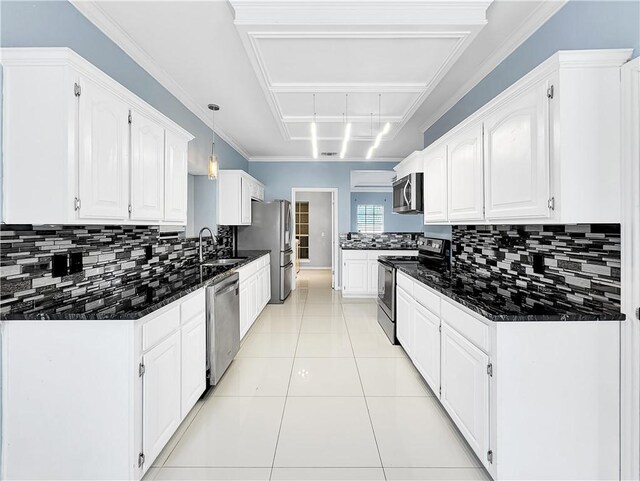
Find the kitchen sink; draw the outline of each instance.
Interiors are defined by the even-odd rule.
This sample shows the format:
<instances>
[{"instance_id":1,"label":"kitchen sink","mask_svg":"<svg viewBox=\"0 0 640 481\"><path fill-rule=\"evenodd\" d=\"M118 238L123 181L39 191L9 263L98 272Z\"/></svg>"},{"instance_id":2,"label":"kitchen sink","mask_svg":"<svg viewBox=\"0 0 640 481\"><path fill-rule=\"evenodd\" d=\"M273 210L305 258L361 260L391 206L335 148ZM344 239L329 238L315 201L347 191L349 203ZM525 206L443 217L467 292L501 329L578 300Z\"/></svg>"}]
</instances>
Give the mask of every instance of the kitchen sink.
<instances>
[{"instance_id":1,"label":"kitchen sink","mask_svg":"<svg viewBox=\"0 0 640 481\"><path fill-rule=\"evenodd\" d=\"M210 261L203 263L204 266L217 266L234 265L239 263L245 260L247 258L227 258L223 259L218 259Z\"/></svg>"}]
</instances>

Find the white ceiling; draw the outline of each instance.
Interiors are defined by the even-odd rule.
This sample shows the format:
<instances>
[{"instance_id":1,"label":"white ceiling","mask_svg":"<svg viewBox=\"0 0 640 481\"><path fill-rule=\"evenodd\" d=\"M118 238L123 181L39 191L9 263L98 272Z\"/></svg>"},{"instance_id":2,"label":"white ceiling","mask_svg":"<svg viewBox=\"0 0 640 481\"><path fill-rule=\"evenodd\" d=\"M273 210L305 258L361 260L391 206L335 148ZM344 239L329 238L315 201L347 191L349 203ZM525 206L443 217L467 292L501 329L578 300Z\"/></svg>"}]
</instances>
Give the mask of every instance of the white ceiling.
<instances>
[{"instance_id":1,"label":"white ceiling","mask_svg":"<svg viewBox=\"0 0 640 481\"><path fill-rule=\"evenodd\" d=\"M348 120L353 123L352 137L345 160L362 160L379 129L378 125L389 121L392 127L371 160L398 160L423 147L423 130L428 127L565 2L495 0L484 13L490 1L369 0L361 1L246 1L153 1L78 1L73 4L201 118L211 124L207 103L217 102L222 108L216 117L216 132L250 160L311 160L310 131L315 93L320 152L339 152L344 128L345 96L348 92ZM191 168L194 174L207 172L205 165Z\"/></svg>"}]
</instances>

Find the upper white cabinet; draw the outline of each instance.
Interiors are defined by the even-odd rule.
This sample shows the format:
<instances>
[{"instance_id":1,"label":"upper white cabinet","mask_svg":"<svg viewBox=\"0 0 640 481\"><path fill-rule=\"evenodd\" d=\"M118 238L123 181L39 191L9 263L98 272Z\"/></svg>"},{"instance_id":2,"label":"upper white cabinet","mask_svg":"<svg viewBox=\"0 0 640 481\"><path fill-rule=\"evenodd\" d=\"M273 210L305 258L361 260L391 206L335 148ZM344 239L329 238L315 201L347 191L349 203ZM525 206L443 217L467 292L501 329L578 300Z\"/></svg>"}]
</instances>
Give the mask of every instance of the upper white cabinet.
<instances>
[{"instance_id":1,"label":"upper white cabinet","mask_svg":"<svg viewBox=\"0 0 640 481\"><path fill-rule=\"evenodd\" d=\"M483 184L482 130L481 124L475 124L453 136L447 146L448 154L448 216L450 220L463 221L473 221L483 219L484 211Z\"/></svg>"},{"instance_id":2,"label":"upper white cabinet","mask_svg":"<svg viewBox=\"0 0 640 481\"><path fill-rule=\"evenodd\" d=\"M252 221L251 212L251 200L264 201L264 185L242 170L220 170L218 177L218 223L222 225L250 225Z\"/></svg>"},{"instance_id":3,"label":"upper white cabinet","mask_svg":"<svg viewBox=\"0 0 640 481\"><path fill-rule=\"evenodd\" d=\"M631 55L631 49L561 51L555 54L430 146L424 150L425 223L495 223L499 222L524 223L540 220L546 223L591 223L620 221L620 67ZM440 162L446 148L447 176L442 175ZM441 213L443 189L448 200L446 217Z\"/></svg>"},{"instance_id":4,"label":"upper white cabinet","mask_svg":"<svg viewBox=\"0 0 640 481\"><path fill-rule=\"evenodd\" d=\"M440 221L445 221L448 219L447 200L447 148L445 144L431 151L425 156L424 163L424 219L425 223Z\"/></svg>"},{"instance_id":5,"label":"upper white cabinet","mask_svg":"<svg viewBox=\"0 0 640 481\"><path fill-rule=\"evenodd\" d=\"M163 219L164 205L164 170L165 160L164 129L158 124L144 115L133 111L131 119L131 204L130 213L133 220L159 221Z\"/></svg>"},{"instance_id":6,"label":"upper white cabinet","mask_svg":"<svg viewBox=\"0 0 640 481\"><path fill-rule=\"evenodd\" d=\"M78 214L78 218L124 220L128 218L129 138L128 105L117 96L87 78L83 78L81 82L84 88L79 100L79 156L83 161L78 164L78 195L82 202Z\"/></svg>"},{"instance_id":7,"label":"upper white cabinet","mask_svg":"<svg viewBox=\"0 0 640 481\"><path fill-rule=\"evenodd\" d=\"M547 91L551 84L550 80L544 80L510 101L502 104L484 119L484 155L486 195L486 220L497 219L536 217L544 217L549 215L549 115Z\"/></svg>"},{"instance_id":8,"label":"upper white cabinet","mask_svg":"<svg viewBox=\"0 0 640 481\"><path fill-rule=\"evenodd\" d=\"M141 224L186 223L186 195L187 183L186 166L187 144L194 137L68 48L5 48L0 50L3 67L3 221L7 223L46 224Z\"/></svg>"},{"instance_id":9,"label":"upper white cabinet","mask_svg":"<svg viewBox=\"0 0 640 481\"><path fill-rule=\"evenodd\" d=\"M188 148L183 139L172 132L167 131L165 135L165 187L164 210L164 217L166 221L175 221L181 223L186 223L187 215L187 189L188 163Z\"/></svg>"},{"instance_id":10,"label":"upper white cabinet","mask_svg":"<svg viewBox=\"0 0 640 481\"><path fill-rule=\"evenodd\" d=\"M421 172L423 169L423 151L415 151L408 155L404 160L394 167L396 173L396 177L399 179L408 175L412 173Z\"/></svg>"}]
</instances>

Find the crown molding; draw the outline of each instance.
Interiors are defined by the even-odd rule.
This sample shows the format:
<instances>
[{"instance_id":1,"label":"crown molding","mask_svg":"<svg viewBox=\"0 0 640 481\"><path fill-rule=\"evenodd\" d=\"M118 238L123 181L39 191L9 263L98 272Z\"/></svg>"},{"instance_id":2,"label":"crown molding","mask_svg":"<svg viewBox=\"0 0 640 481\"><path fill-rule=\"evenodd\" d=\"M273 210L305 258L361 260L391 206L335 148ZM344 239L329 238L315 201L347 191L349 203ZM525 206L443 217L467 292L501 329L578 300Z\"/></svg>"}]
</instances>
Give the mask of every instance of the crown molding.
<instances>
[{"instance_id":1,"label":"crown molding","mask_svg":"<svg viewBox=\"0 0 640 481\"><path fill-rule=\"evenodd\" d=\"M506 58L512 53L527 39L566 4L569 0L553 0L555 1L542 2L538 8L501 44L501 46L492 53L466 82L422 123L419 128L423 133L427 130L434 124L496 67Z\"/></svg>"},{"instance_id":2,"label":"crown molding","mask_svg":"<svg viewBox=\"0 0 640 481\"><path fill-rule=\"evenodd\" d=\"M319 159L314 159L311 157L289 156L255 156L248 158L249 162L297 162L322 163L329 162L333 163L346 162L370 162L375 163L386 162L397 163L401 161L401 158L373 158L368 160L363 158L354 158L340 159L338 156Z\"/></svg>"},{"instance_id":3,"label":"crown molding","mask_svg":"<svg viewBox=\"0 0 640 481\"><path fill-rule=\"evenodd\" d=\"M470 25L484 25L486 21L486 10L493 0L470 1L466 0L395 0L391 2L387 0L273 0L268 2L257 0L229 0L235 12L235 24L240 25L302 25Z\"/></svg>"},{"instance_id":4,"label":"crown molding","mask_svg":"<svg viewBox=\"0 0 640 481\"><path fill-rule=\"evenodd\" d=\"M69 0L72 5L118 46L141 67L184 105L190 111L211 129L213 129L212 121L209 111L206 106L199 105L158 63L149 53L145 50L111 17L95 2L91 0ZM245 158L249 159L249 153L230 135L219 127L215 127L215 134L227 143Z\"/></svg>"}]
</instances>

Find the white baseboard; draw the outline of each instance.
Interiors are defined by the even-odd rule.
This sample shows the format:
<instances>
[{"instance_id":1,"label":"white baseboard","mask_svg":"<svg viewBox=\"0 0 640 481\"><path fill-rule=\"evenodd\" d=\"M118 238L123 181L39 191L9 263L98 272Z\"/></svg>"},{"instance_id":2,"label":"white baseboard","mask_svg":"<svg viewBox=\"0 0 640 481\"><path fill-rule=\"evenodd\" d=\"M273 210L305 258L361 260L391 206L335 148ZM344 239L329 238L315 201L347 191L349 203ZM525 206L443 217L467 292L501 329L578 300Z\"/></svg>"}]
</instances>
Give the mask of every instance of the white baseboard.
<instances>
[{"instance_id":1,"label":"white baseboard","mask_svg":"<svg viewBox=\"0 0 640 481\"><path fill-rule=\"evenodd\" d=\"M331 270L331 266L327 267L320 267L306 266L302 266L301 264L300 269L301 270Z\"/></svg>"}]
</instances>

